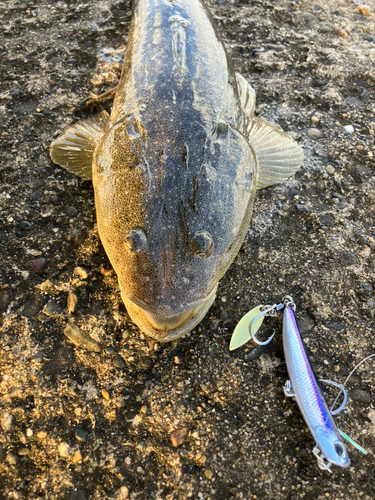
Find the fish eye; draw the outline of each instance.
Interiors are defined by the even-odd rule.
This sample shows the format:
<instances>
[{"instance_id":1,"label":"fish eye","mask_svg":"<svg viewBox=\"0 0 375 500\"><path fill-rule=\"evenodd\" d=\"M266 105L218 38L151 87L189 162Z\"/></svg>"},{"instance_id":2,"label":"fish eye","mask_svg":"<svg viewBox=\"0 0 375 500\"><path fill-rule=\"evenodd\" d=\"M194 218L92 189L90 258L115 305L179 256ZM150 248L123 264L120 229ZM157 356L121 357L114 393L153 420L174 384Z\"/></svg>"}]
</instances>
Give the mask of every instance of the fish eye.
<instances>
[{"instance_id":1,"label":"fish eye","mask_svg":"<svg viewBox=\"0 0 375 500\"><path fill-rule=\"evenodd\" d=\"M144 231L140 229L133 229L128 232L125 238L124 245L127 250L132 253L137 253L147 248L147 239L146 235Z\"/></svg>"},{"instance_id":2,"label":"fish eye","mask_svg":"<svg viewBox=\"0 0 375 500\"><path fill-rule=\"evenodd\" d=\"M208 258L212 254L214 246L213 240L211 236L208 232L204 231L198 231L190 241L189 244L189 251L193 254L199 257L204 258Z\"/></svg>"},{"instance_id":3,"label":"fish eye","mask_svg":"<svg viewBox=\"0 0 375 500\"><path fill-rule=\"evenodd\" d=\"M341 457L343 457L345 454L345 450L342 444L338 442L336 442L334 446L336 453Z\"/></svg>"}]
</instances>

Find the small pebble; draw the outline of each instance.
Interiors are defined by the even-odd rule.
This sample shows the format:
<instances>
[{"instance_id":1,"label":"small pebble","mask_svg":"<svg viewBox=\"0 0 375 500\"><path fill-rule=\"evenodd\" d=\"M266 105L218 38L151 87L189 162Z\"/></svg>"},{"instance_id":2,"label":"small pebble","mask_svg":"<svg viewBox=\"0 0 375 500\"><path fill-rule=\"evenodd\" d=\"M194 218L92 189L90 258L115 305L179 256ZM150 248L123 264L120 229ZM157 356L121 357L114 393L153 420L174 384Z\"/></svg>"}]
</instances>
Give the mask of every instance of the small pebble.
<instances>
[{"instance_id":1,"label":"small pebble","mask_svg":"<svg viewBox=\"0 0 375 500\"><path fill-rule=\"evenodd\" d=\"M241 454L245 455L246 453L245 449L242 447L241 447L239 451L240 451Z\"/></svg>"},{"instance_id":2,"label":"small pebble","mask_svg":"<svg viewBox=\"0 0 375 500\"><path fill-rule=\"evenodd\" d=\"M131 459L130 457L126 457L124 460L124 461L127 466L130 466L131 464Z\"/></svg>"},{"instance_id":3,"label":"small pebble","mask_svg":"<svg viewBox=\"0 0 375 500\"><path fill-rule=\"evenodd\" d=\"M31 266L35 274L41 271L45 265L46 263L46 259L42 257L36 259L32 262Z\"/></svg>"},{"instance_id":4,"label":"small pebble","mask_svg":"<svg viewBox=\"0 0 375 500\"><path fill-rule=\"evenodd\" d=\"M205 463L207 459L207 457L203 454L200 452L198 452L195 457L195 461L199 466L203 466Z\"/></svg>"},{"instance_id":5,"label":"small pebble","mask_svg":"<svg viewBox=\"0 0 375 500\"><path fill-rule=\"evenodd\" d=\"M246 355L244 359L245 359L246 362L251 362L257 359L264 353L267 351L267 346L261 345L259 345L251 350L249 354Z\"/></svg>"},{"instance_id":6,"label":"small pebble","mask_svg":"<svg viewBox=\"0 0 375 500\"><path fill-rule=\"evenodd\" d=\"M347 39L348 37L347 33L341 28L336 26L332 29L332 31L333 33L338 36L344 39Z\"/></svg>"},{"instance_id":7,"label":"small pebble","mask_svg":"<svg viewBox=\"0 0 375 500\"><path fill-rule=\"evenodd\" d=\"M47 436L47 432L45 431L39 431L37 434L37 438L40 439L45 439Z\"/></svg>"},{"instance_id":8,"label":"small pebble","mask_svg":"<svg viewBox=\"0 0 375 500\"><path fill-rule=\"evenodd\" d=\"M175 356L174 359L174 363L176 364L180 364L181 362L178 356Z\"/></svg>"},{"instance_id":9,"label":"small pebble","mask_svg":"<svg viewBox=\"0 0 375 500\"><path fill-rule=\"evenodd\" d=\"M73 313L75 310L78 303L78 299L77 295L73 292L71 292L68 294L67 301L67 309L69 313Z\"/></svg>"},{"instance_id":10,"label":"small pebble","mask_svg":"<svg viewBox=\"0 0 375 500\"><path fill-rule=\"evenodd\" d=\"M205 470L204 473L205 477L210 480L212 479L212 472L209 470Z\"/></svg>"},{"instance_id":11,"label":"small pebble","mask_svg":"<svg viewBox=\"0 0 375 500\"><path fill-rule=\"evenodd\" d=\"M80 450L78 449L77 449L74 454L72 460L73 463L77 463L81 461L82 459L82 455Z\"/></svg>"},{"instance_id":12,"label":"small pebble","mask_svg":"<svg viewBox=\"0 0 375 500\"><path fill-rule=\"evenodd\" d=\"M139 466L136 470L138 474L142 474L142 476L145 472L143 468Z\"/></svg>"},{"instance_id":13,"label":"small pebble","mask_svg":"<svg viewBox=\"0 0 375 500\"><path fill-rule=\"evenodd\" d=\"M6 461L11 465L16 465L18 460L16 455L10 452L7 454Z\"/></svg>"},{"instance_id":14,"label":"small pebble","mask_svg":"<svg viewBox=\"0 0 375 500\"><path fill-rule=\"evenodd\" d=\"M361 288L362 286L362 288L365 292L370 294L373 293L374 289L372 285L369 283L362 283Z\"/></svg>"},{"instance_id":15,"label":"small pebble","mask_svg":"<svg viewBox=\"0 0 375 500\"><path fill-rule=\"evenodd\" d=\"M221 311L220 315L220 319L224 320L228 319L229 316L227 312L225 311Z\"/></svg>"},{"instance_id":16,"label":"small pebble","mask_svg":"<svg viewBox=\"0 0 375 500\"><path fill-rule=\"evenodd\" d=\"M78 211L75 207L71 206L66 209L66 214L69 216L74 218L75 217L78 215Z\"/></svg>"},{"instance_id":17,"label":"small pebble","mask_svg":"<svg viewBox=\"0 0 375 500\"><path fill-rule=\"evenodd\" d=\"M335 172L335 168L333 166L329 165L326 169L326 171L329 175L333 175Z\"/></svg>"},{"instance_id":18,"label":"small pebble","mask_svg":"<svg viewBox=\"0 0 375 500\"><path fill-rule=\"evenodd\" d=\"M74 275L78 276L83 279L87 279L88 275L84 268L80 267L76 267L73 272Z\"/></svg>"},{"instance_id":19,"label":"small pebble","mask_svg":"<svg viewBox=\"0 0 375 500\"><path fill-rule=\"evenodd\" d=\"M350 391L350 395L353 400L359 402L366 403L370 403L371 401L371 396L367 391L360 389L354 389Z\"/></svg>"},{"instance_id":20,"label":"small pebble","mask_svg":"<svg viewBox=\"0 0 375 500\"><path fill-rule=\"evenodd\" d=\"M71 342L77 346L85 349L92 352L101 352L101 348L97 342L87 335L82 332L78 326L71 322L69 322L64 330L64 334Z\"/></svg>"},{"instance_id":21,"label":"small pebble","mask_svg":"<svg viewBox=\"0 0 375 500\"><path fill-rule=\"evenodd\" d=\"M44 307L42 312L47 316L50 317L57 317L61 316L64 312L64 308L59 304L54 303L52 302L48 302Z\"/></svg>"},{"instance_id":22,"label":"small pebble","mask_svg":"<svg viewBox=\"0 0 375 500\"><path fill-rule=\"evenodd\" d=\"M115 368L122 369L126 367L126 364L122 357L120 355L116 355L115 359L113 361L113 365Z\"/></svg>"},{"instance_id":23,"label":"small pebble","mask_svg":"<svg viewBox=\"0 0 375 500\"><path fill-rule=\"evenodd\" d=\"M311 122L313 123L317 123L319 122L319 118L315 116L312 116L311 118Z\"/></svg>"},{"instance_id":24,"label":"small pebble","mask_svg":"<svg viewBox=\"0 0 375 500\"><path fill-rule=\"evenodd\" d=\"M340 366L338 365L334 365L333 367L333 371L335 372L339 372L340 370Z\"/></svg>"},{"instance_id":25,"label":"small pebble","mask_svg":"<svg viewBox=\"0 0 375 500\"><path fill-rule=\"evenodd\" d=\"M0 313L5 312L7 309L10 302L10 299L8 293L4 290L0 290Z\"/></svg>"},{"instance_id":26,"label":"small pebble","mask_svg":"<svg viewBox=\"0 0 375 500\"><path fill-rule=\"evenodd\" d=\"M26 456L28 455L30 451L29 448L23 447L24 448L20 448L17 453L20 456Z\"/></svg>"},{"instance_id":27,"label":"small pebble","mask_svg":"<svg viewBox=\"0 0 375 500\"><path fill-rule=\"evenodd\" d=\"M363 39L370 42L375 42L375 36L373 35L367 34L363 36Z\"/></svg>"},{"instance_id":28,"label":"small pebble","mask_svg":"<svg viewBox=\"0 0 375 500\"><path fill-rule=\"evenodd\" d=\"M110 398L110 396L107 390L103 389L101 392L102 395L105 400L106 398L107 402Z\"/></svg>"},{"instance_id":29,"label":"small pebble","mask_svg":"<svg viewBox=\"0 0 375 500\"><path fill-rule=\"evenodd\" d=\"M22 315L26 317L31 318L36 317L39 312L43 306L43 304L38 300L32 300L27 302L26 302L22 309Z\"/></svg>"},{"instance_id":30,"label":"small pebble","mask_svg":"<svg viewBox=\"0 0 375 500\"><path fill-rule=\"evenodd\" d=\"M301 204L297 204L296 207L298 211L304 212L308 212L309 210L306 206Z\"/></svg>"},{"instance_id":31,"label":"small pebble","mask_svg":"<svg viewBox=\"0 0 375 500\"><path fill-rule=\"evenodd\" d=\"M186 427L175 430L171 435L171 437L172 445L176 448L181 445L185 441L187 434L188 431Z\"/></svg>"},{"instance_id":32,"label":"small pebble","mask_svg":"<svg viewBox=\"0 0 375 500\"><path fill-rule=\"evenodd\" d=\"M61 443L58 447L58 451L60 456L63 457L68 457L70 453L70 448L68 444L66 443Z\"/></svg>"},{"instance_id":33,"label":"small pebble","mask_svg":"<svg viewBox=\"0 0 375 500\"><path fill-rule=\"evenodd\" d=\"M31 428L27 428L26 431L26 435L27 437L31 437L33 434L33 432Z\"/></svg>"},{"instance_id":34,"label":"small pebble","mask_svg":"<svg viewBox=\"0 0 375 500\"><path fill-rule=\"evenodd\" d=\"M327 320L324 324L325 327L329 329L331 329L335 331L340 331L345 329L345 323L341 322L333 322L329 320Z\"/></svg>"},{"instance_id":35,"label":"small pebble","mask_svg":"<svg viewBox=\"0 0 375 500\"><path fill-rule=\"evenodd\" d=\"M128 498L129 492L128 488L126 486L122 486L119 490L117 497L117 500L126 500Z\"/></svg>"},{"instance_id":36,"label":"small pebble","mask_svg":"<svg viewBox=\"0 0 375 500\"><path fill-rule=\"evenodd\" d=\"M343 127L346 132L349 133L353 133L354 131L354 127L351 125L347 125Z\"/></svg>"},{"instance_id":37,"label":"small pebble","mask_svg":"<svg viewBox=\"0 0 375 500\"><path fill-rule=\"evenodd\" d=\"M19 228L23 230L29 230L31 228L31 224L27 221L25 220L23 220L18 223Z\"/></svg>"},{"instance_id":38,"label":"small pebble","mask_svg":"<svg viewBox=\"0 0 375 500\"><path fill-rule=\"evenodd\" d=\"M0 425L4 432L7 432L11 430L12 426L13 418L15 417L9 413L5 411L1 414L0 419Z\"/></svg>"},{"instance_id":39,"label":"small pebble","mask_svg":"<svg viewBox=\"0 0 375 500\"><path fill-rule=\"evenodd\" d=\"M108 269L104 267L101 267L100 272L105 276L109 276L113 274L114 272L114 270L112 269Z\"/></svg>"},{"instance_id":40,"label":"small pebble","mask_svg":"<svg viewBox=\"0 0 375 500\"><path fill-rule=\"evenodd\" d=\"M319 139L323 137L323 133L322 131L315 128L310 128L308 131L308 136L313 139Z\"/></svg>"},{"instance_id":41,"label":"small pebble","mask_svg":"<svg viewBox=\"0 0 375 500\"><path fill-rule=\"evenodd\" d=\"M88 432L87 430L82 427L77 427L75 430L75 437L77 440L81 442L86 441L87 438L89 433Z\"/></svg>"},{"instance_id":42,"label":"small pebble","mask_svg":"<svg viewBox=\"0 0 375 500\"><path fill-rule=\"evenodd\" d=\"M358 13L362 15L363 16L369 16L371 12L371 10L369 6L359 6L358 9Z\"/></svg>"}]
</instances>

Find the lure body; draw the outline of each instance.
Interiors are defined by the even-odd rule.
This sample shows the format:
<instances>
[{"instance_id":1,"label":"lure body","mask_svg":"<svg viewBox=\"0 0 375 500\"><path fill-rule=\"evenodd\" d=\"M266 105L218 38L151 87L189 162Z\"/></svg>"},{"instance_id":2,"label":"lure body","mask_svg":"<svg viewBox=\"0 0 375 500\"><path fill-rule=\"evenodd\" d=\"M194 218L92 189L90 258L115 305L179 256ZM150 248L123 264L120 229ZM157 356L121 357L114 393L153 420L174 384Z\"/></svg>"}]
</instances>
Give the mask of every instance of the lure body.
<instances>
[{"instance_id":1,"label":"lure body","mask_svg":"<svg viewBox=\"0 0 375 500\"><path fill-rule=\"evenodd\" d=\"M324 397L318 380L313 369L298 327L294 311L291 307L285 307L283 318L283 342L286 365L290 380L286 383L284 391L287 396L294 396L305 421L316 442L314 453L317 457L319 467L330 471L330 465L333 464L342 467L347 467L351 464L348 454Z\"/></svg>"}]
</instances>

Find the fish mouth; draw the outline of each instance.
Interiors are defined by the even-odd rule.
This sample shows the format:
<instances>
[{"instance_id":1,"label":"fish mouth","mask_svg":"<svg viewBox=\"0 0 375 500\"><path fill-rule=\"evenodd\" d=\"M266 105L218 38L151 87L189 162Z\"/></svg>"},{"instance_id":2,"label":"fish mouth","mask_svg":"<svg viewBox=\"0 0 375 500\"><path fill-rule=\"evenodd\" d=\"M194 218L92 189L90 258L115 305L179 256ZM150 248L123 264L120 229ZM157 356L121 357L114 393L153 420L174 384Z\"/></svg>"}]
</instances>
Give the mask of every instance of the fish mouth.
<instances>
[{"instance_id":1,"label":"fish mouth","mask_svg":"<svg viewBox=\"0 0 375 500\"><path fill-rule=\"evenodd\" d=\"M155 339L161 342L169 342L175 340L194 328L203 318L212 304L216 296L217 284L212 291L205 297L185 306L183 312L176 314L167 314L169 308L165 307L161 307L159 311L154 310L150 311L151 307L147 307L142 302L142 306L129 298L122 292L122 298L128 312L133 322L145 333Z\"/></svg>"}]
</instances>

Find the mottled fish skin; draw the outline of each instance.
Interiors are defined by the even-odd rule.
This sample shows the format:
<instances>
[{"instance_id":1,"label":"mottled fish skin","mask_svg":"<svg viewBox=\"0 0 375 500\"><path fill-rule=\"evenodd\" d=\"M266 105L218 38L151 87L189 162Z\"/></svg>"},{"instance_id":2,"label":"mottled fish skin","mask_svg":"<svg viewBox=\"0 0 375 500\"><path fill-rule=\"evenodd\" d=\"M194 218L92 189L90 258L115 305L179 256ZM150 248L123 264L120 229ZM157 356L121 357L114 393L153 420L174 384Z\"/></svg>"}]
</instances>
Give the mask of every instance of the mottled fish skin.
<instances>
[{"instance_id":1,"label":"mottled fish skin","mask_svg":"<svg viewBox=\"0 0 375 500\"><path fill-rule=\"evenodd\" d=\"M272 125L254 116L255 93L245 79L232 71L223 45L213 28L204 5L197 0L135 0L123 71L111 114L105 113L67 128L51 145L51 159L69 171L93 180L99 236L118 277L122 298L132 319L145 332L159 341L170 341L191 330L204 316L213 302L219 281L235 257L245 237L251 217L256 190L284 180L298 169L303 159L302 151L291 138Z\"/></svg>"},{"instance_id":2,"label":"mottled fish skin","mask_svg":"<svg viewBox=\"0 0 375 500\"><path fill-rule=\"evenodd\" d=\"M119 278L122 297L133 320L146 332L161 340L171 340L189 330L199 322L213 301L218 282L239 250L249 224L256 189L257 163L254 152L245 138L246 126L239 100L234 73L229 71L225 50L216 35L202 5L197 0L172 2L156 0L140 0L135 5L123 72L111 115L113 127L103 138L95 154L93 177L99 233L107 253ZM142 230L146 239L144 249L132 254L124 245L127 235L134 228ZM211 255L199 255L199 249L206 242L213 247ZM158 328L147 320L144 310L161 320ZM166 318L177 317L178 328L170 328L172 321Z\"/></svg>"},{"instance_id":3,"label":"mottled fish skin","mask_svg":"<svg viewBox=\"0 0 375 500\"><path fill-rule=\"evenodd\" d=\"M303 341L299 331L294 312L292 308L286 307L283 316L283 343L286 363L293 393L299 408L309 429L313 436L322 454L330 463L343 467L348 467L350 464L350 459L330 411L328 407L312 366Z\"/></svg>"}]
</instances>

